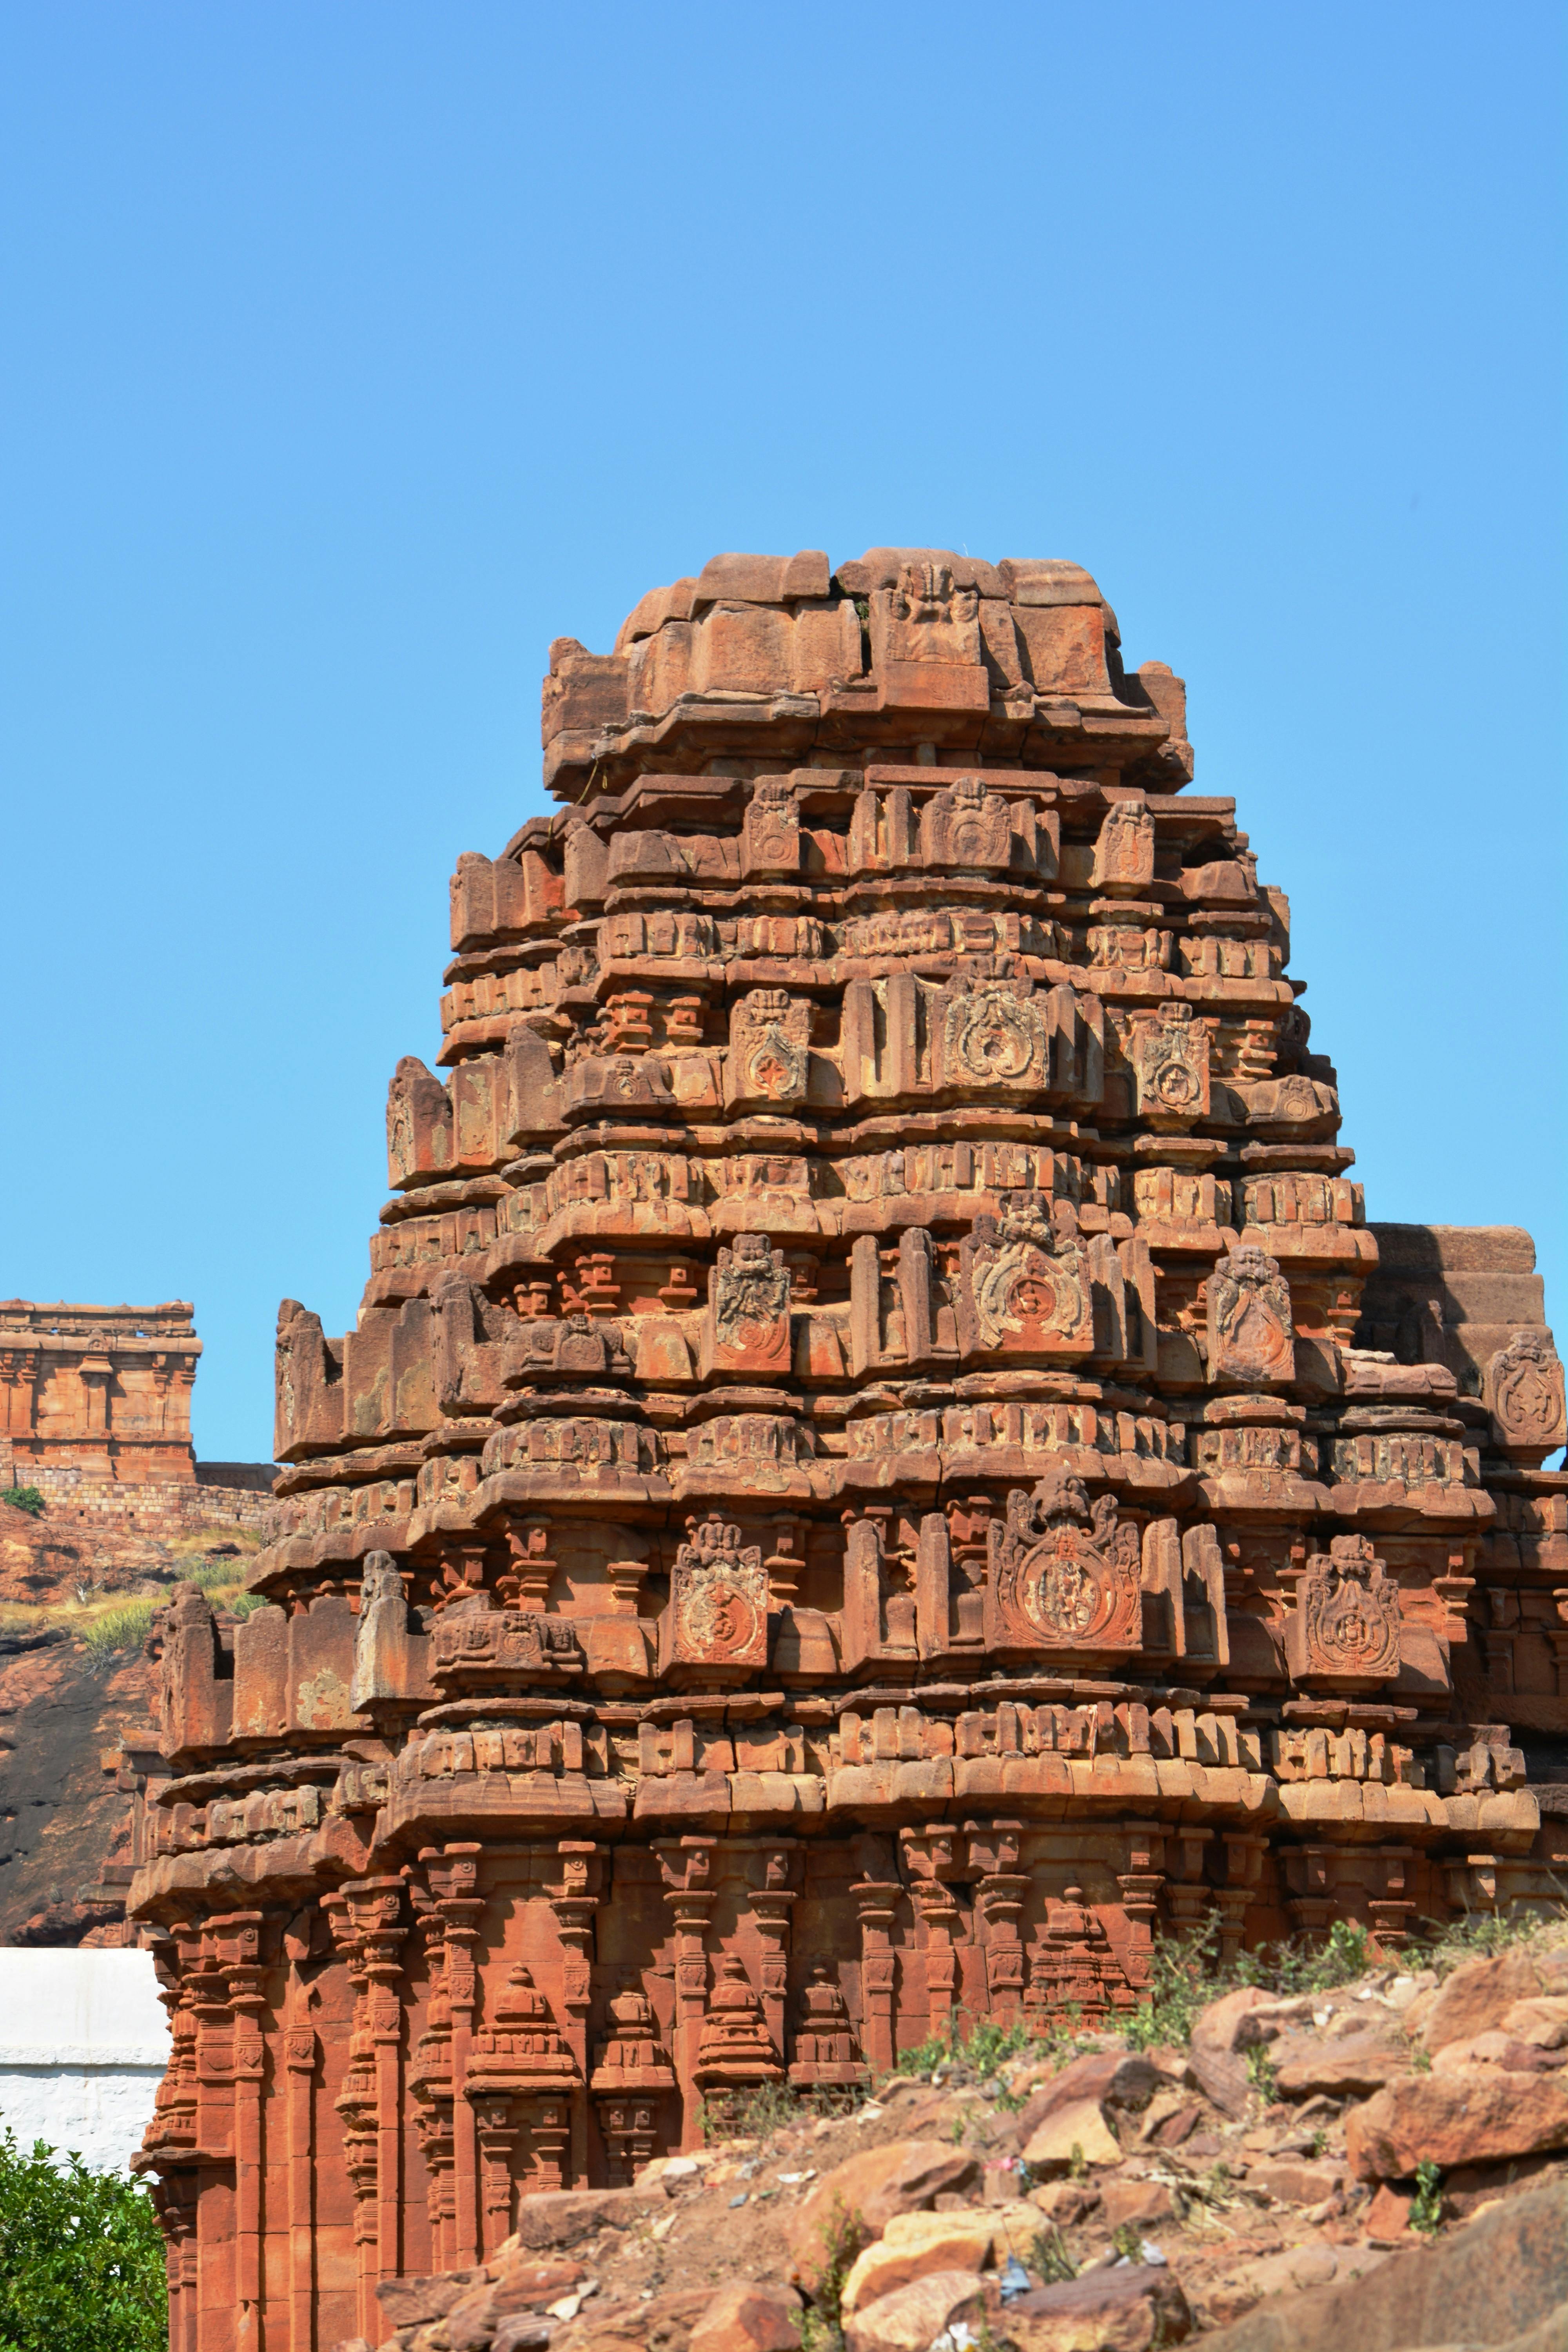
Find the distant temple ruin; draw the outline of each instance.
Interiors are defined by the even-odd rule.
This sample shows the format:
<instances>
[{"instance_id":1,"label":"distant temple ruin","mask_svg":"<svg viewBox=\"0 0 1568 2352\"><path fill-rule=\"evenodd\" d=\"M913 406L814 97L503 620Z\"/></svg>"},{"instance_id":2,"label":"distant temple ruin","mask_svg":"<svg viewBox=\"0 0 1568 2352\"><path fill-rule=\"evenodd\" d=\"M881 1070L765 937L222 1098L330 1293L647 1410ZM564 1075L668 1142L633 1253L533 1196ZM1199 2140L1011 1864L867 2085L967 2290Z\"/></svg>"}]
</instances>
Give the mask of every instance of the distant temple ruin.
<instances>
[{"instance_id":1,"label":"distant temple ruin","mask_svg":"<svg viewBox=\"0 0 1568 2352\"><path fill-rule=\"evenodd\" d=\"M177 2352L302 2351L387 2332L378 2284L474 2263L505 2239L532 2190L628 2181L651 2155L698 2143L704 2101L767 2084L842 2089L963 2020L1115 2019L1141 2000L1156 1932L1209 1924L1226 1952L1351 1918L1391 1948L1420 1920L1553 1896L1568 1828L1531 1783L1521 1730L1568 1735L1568 1478L1542 1466L1564 1438L1563 1387L1526 1234L1368 1224L1331 1065L1308 1034L1282 891L1262 882L1230 799L1194 794L1183 683L1160 663L1125 671L1111 609L1077 565L880 549L854 562L728 555L639 603L607 656L558 640L544 688L545 781L563 806L457 866L440 1076L405 1059L387 1106L389 1181L356 1328L338 1338L291 1300L278 1327L279 1520L251 1580L266 1603L237 1624L187 1586L160 1622L156 1746L137 1759L135 1915L154 1938L174 2048L141 2163L159 2184Z\"/></svg>"},{"instance_id":2,"label":"distant temple ruin","mask_svg":"<svg viewBox=\"0 0 1568 2352\"><path fill-rule=\"evenodd\" d=\"M0 1485L26 1484L37 1469L74 1469L87 1476L133 1485L196 1479L190 1424L191 1399L201 1347L189 1302L167 1302L153 1307L53 1304L12 1299L0 1302Z\"/></svg>"}]
</instances>

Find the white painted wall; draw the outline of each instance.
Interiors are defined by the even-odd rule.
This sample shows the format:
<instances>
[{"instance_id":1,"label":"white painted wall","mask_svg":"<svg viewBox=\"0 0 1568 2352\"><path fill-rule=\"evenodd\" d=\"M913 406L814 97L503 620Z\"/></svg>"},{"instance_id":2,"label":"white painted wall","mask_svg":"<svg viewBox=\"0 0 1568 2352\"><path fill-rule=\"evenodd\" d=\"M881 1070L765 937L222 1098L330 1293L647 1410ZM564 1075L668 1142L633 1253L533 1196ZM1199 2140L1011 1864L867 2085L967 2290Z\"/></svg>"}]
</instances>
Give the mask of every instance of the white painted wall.
<instances>
[{"instance_id":1,"label":"white painted wall","mask_svg":"<svg viewBox=\"0 0 1568 2352\"><path fill-rule=\"evenodd\" d=\"M25 2150L40 2137L63 2154L75 2150L93 2168L124 2169L141 2140L165 2063L170 2040L165 2012L158 2000L152 1956L142 1950L0 1948L0 2131L9 2126Z\"/></svg>"}]
</instances>

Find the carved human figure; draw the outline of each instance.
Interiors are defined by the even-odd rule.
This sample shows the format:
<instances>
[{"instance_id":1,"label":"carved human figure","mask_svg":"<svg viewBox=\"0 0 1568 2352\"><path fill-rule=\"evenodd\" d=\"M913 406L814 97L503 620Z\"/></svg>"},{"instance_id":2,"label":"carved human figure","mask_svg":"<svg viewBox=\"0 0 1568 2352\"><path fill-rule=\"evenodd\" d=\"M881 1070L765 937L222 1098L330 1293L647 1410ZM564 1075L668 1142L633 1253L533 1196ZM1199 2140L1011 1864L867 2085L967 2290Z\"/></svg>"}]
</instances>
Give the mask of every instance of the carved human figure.
<instances>
[{"instance_id":1,"label":"carved human figure","mask_svg":"<svg viewBox=\"0 0 1568 2352\"><path fill-rule=\"evenodd\" d=\"M1091 1508L1080 1480L1054 1463L1029 1495L1017 1488L1008 1494L1005 1518L991 1522L985 1630L988 1647L1029 1651L1137 1650L1142 1641L1139 1538L1135 1525L1121 1522L1114 1495L1100 1496Z\"/></svg>"},{"instance_id":2,"label":"carved human figure","mask_svg":"<svg viewBox=\"0 0 1568 2352\"><path fill-rule=\"evenodd\" d=\"M365 1556L361 1580L360 1608L355 1631L353 1668L350 1695L350 1707L358 1712L374 1701L406 1696L408 1615L402 1577L392 1553L379 1549Z\"/></svg>"},{"instance_id":3,"label":"carved human figure","mask_svg":"<svg viewBox=\"0 0 1568 2352\"><path fill-rule=\"evenodd\" d=\"M1337 1688L1374 1687L1393 1678L1399 1672L1401 1612L1398 1590L1366 1537L1346 1534L1331 1538L1328 1553L1310 1556L1297 1589L1296 1607L1285 1622L1287 1660L1294 1681Z\"/></svg>"},{"instance_id":4,"label":"carved human figure","mask_svg":"<svg viewBox=\"0 0 1568 2352\"><path fill-rule=\"evenodd\" d=\"M1264 1387L1288 1383L1294 1378L1294 1336L1289 1289L1277 1261L1257 1245L1246 1244L1234 1249L1218 1262L1207 1284L1207 1337L1208 1371L1210 1381Z\"/></svg>"}]
</instances>

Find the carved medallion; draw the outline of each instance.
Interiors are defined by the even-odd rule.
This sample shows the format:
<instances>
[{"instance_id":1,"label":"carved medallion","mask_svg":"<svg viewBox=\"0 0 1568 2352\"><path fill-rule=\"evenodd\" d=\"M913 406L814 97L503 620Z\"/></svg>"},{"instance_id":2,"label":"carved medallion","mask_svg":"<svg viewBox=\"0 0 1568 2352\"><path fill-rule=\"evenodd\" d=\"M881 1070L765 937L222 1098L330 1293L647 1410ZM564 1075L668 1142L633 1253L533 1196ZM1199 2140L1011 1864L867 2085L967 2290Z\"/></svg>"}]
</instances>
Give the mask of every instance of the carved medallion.
<instances>
[{"instance_id":1,"label":"carved medallion","mask_svg":"<svg viewBox=\"0 0 1568 2352\"><path fill-rule=\"evenodd\" d=\"M744 816L742 830L742 872L747 878L771 875L794 875L799 871L802 842L798 802L787 775L760 776Z\"/></svg>"},{"instance_id":2,"label":"carved medallion","mask_svg":"<svg viewBox=\"0 0 1568 2352\"><path fill-rule=\"evenodd\" d=\"M1294 1378L1293 1325L1289 1289L1278 1263L1259 1247L1249 1244L1236 1248L1218 1262L1207 1286L1208 1379L1248 1385L1287 1383Z\"/></svg>"},{"instance_id":3,"label":"carved medallion","mask_svg":"<svg viewBox=\"0 0 1568 2352\"><path fill-rule=\"evenodd\" d=\"M1007 802L991 792L978 779L963 777L928 802L921 814L921 842L922 863L942 869L1005 869L1011 861L1013 839Z\"/></svg>"},{"instance_id":4,"label":"carved medallion","mask_svg":"<svg viewBox=\"0 0 1568 2352\"><path fill-rule=\"evenodd\" d=\"M1545 1331L1521 1331L1505 1349L1495 1354L1486 1367L1482 1390L1502 1447L1530 1454L1563 1444L1568 1431L1564 1422L1564 1370Z\"/></svg>"},{"instance_id":5,"label":"carved medallion","mask_svg":"<svg viewBox=\"0 0 1568 2352\"><path fill-rule=\"evenodd\" d=\"M977 1217L971 1236L962 1244L959 1295L960 1337L963 1354L1071 1356L1089 1352L1093 1347L1092 1311L1082 1255L1076 1241L1060 1238L1047 1221L1035 1194L1009 1195L1009 1205L1001 1218Z\"/></svg>"},{"instance_id":6,"label":"carved medallion","mask_svg":"<svg viewBox=\"0 0 1568 2352\"><path fill-rule=\"evenodd\" d=\"M785 990L754 989L735 1003L731 1013L730 1049L725 1070L725 1099L731 1104L755 1103L777 1106L805 1102L808 1084L811 1008L805 1000L793 999Z\"/></svg>"},{"instance_id":7,"label":"carved medallion","mask_svg":"<svg viewBox=\"0 0 1568 2352\"><path fill-rule=\"evenodd\" d=\"M1365 1537L1343 1535L1331 1538L1329 1555L1312 1555L1298 1585L1296 1607L1285 1623L1287 1659L1294 1680L1354 1687L1380 1685L1398 1674L1400 1664L1400 1606L1398 1590Z\"/></svg>"},{"instance_id":8,"label":"carved medallion","mask_svg":"<svg viewBox=\"0 0 1568 2352\"><path fill-rule=\"evenodd\" d=\"M664 1663L684 1663L747 1669L766 1664L768 1586L760 1546L742 1546L740 1528L715 1517L703 1522L689 1521L689 1539L679 1547L672 1574Z\"/></svg>"},{"instance_id":9,"label":"carved medallion","mask_svg":"<svg viewBox=\"0 0 1568 2352\"><path fill-rule=\"evenodd\" d=\"M1141 1645L1140 1541L1136 1526L1121 1523L1114 1496L1102 1496L1090 1508L1083 1486L1072 1474L1054 1465L1028 1496L1016 1488L1008 1496L1005 1520L991 1522L984 1633L988 1646L1035 1651L1136 1651Z\"/></svg>"},{"instance_id":10,"label":"carved medallion","mask_svg":"<svg viewBox=\"0 0 1568 2352\"><path fill-rule=\"evenodd\" d=\"M1097 840L1090 880L1092 888L1112 892L1144 889L1152 882L1155 853L1155 823L1141 794L1135 799L1118 799L1107 813Z\"/></svg>"},{"instance_id":11,"label":"carved medallion","mask_svg":"<svg viewBox=\"0 0 1568 2352\"><path fill-rule=\"evenodd\" d=\"M710 1277L711 1362L716 1370L764 1371L787 1370L790 1364L790 1276L781 1252L772 1250L765 1235L742 1233L731 1247L720 1247L716 1267Z\"/></svg>"},{"instance_id":12,"label":"carved medallion","mask_svg":"<svg viewBox=\"0 0 1568 2352\"><path fill-rule=\"evenodd\" d=\"M1033 997L1002 983L956 988L947 1006L944 1028L943 1078L948 1085L970 1083L984 1087L1032 1078L1037 1086L1046 1083L1047 1040L1045 1021Z\"/></svg>"},{"instance_id":13,"label":"carved medallion","mask_svg":"<svg viewBox=\"0 0 1568 2352\"><path fill-rule=\"evenodd\" d=\"M1157 1129L1176 1129L1208 1116L1210 1105L1209 1064L1209 1034L1205 1024L1193 1019L1191 1007L1184 1003L1169 1005L1153 1017L1133 1022L1130 1053L1136 1079L1138 1113Z\"/></svg>"}]
</instances>

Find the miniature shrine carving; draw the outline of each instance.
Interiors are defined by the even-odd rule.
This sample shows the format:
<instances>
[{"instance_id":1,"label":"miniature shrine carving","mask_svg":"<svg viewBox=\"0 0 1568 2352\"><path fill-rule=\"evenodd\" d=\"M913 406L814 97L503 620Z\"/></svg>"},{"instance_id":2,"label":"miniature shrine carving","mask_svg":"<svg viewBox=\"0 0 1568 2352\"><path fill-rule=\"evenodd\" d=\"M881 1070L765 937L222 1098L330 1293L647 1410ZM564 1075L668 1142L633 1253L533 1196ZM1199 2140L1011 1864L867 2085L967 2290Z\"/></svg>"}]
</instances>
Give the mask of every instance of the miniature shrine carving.
<instances>
[{"instance_id":1,"label":"miniature shrine carving","mask_svg":"<svg viewBox=\"0 0 1568 2352\"><path fill-rule=\"evenodd\" d=\"M651 2158L700 2144L705 2105L775 2085L831 2098L973 2017L1033 2027L1124 2015L1145 1993L1154 1936L1211 1927L1226 1954L1352 1917L1392 1948L1413 1918L1555 1898L1568 1823L1537 1805L1529 1742L1568 1736L1568 1480L1544 1464L1563 1435L1563 1382L1524 1234L1367 1224L1333 1076L1296 1003L1284 895L1261 880L1232 801L1194 789L1183 684L1158 663L1130 670L1098 584L1074 563L878 548L860 558L727 556L641 600L607 654L558 638L543 695L544 782L558 805L457 868L438 1063L400 1062L388 1092L388 1185L355 1328L338 1338L294 1300L279 1314L275 1519L241 1620L186 1585L155 1622L152 1723L135 1770L133 1917L154 1949L174 2051L142 2157L168 2235L174 2352L385 2338L380 2284L479 2264L541 2189L629 2183Z\"/></svg>"}]
</instances>

